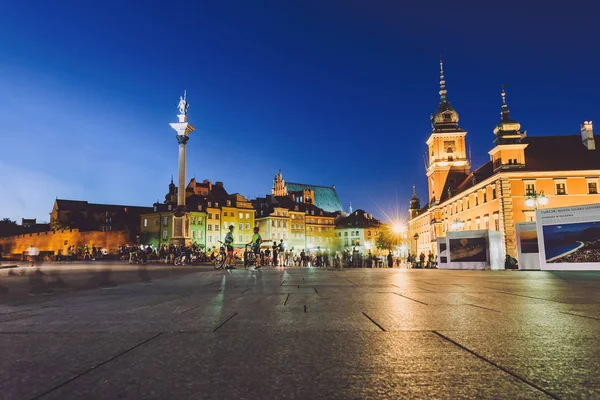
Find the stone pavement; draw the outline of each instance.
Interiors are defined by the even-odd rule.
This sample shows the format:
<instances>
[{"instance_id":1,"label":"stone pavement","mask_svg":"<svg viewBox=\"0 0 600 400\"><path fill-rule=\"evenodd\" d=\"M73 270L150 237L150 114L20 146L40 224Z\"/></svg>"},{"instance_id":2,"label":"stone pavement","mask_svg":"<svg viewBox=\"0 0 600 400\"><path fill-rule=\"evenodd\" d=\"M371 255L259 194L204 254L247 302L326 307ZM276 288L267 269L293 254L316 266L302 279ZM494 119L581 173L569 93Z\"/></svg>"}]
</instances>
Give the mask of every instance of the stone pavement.
<instances>
[{"instance_id":1,"label":"stone pavement","mask_svg":"<svg viewBox=\"0 0 600 400\"><path fill-rule=\"evenodd\" d=\"M600 398L600 274L592 272L457 271L368 269L333 271L295 268L287 270L269 269L257 272L240 269L229 272L209 270L155 280L152 284L132 283L110 288L70 292L41 298L29 297L0 303L0 399L97 399L135 398L178 399L267 399L444 398L571 399Z\"/></svg>"}]
</instances>

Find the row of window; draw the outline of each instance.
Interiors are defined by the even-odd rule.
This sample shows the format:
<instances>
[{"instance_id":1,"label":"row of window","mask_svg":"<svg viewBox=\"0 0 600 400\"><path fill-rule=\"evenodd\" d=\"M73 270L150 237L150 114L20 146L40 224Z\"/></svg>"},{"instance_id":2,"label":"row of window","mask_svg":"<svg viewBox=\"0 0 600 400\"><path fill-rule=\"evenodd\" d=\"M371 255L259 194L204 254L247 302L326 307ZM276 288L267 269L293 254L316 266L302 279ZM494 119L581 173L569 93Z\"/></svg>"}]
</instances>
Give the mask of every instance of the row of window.
<instances>
[{"instance_id":1,"label":"row of window","mask_svg":"<svg viewBox=\"0 0 600 400\"><path fill-rule=\"evenodd\" d=\"M287 221L277 220L278 221L272 220L272 227L278 226L276 227L282 227L282 225L285 229L287 226Z\"/></svg>"},{"instance_id":2,"label":"row of window","mask_svg":"<svg viewBox=\"0 0 600 400\"><path fill-rule=\"evenodd\" d=\"M250 219L250 213L238 213L238 219ZM232 212L223 211L223 215L224 217L228 216L235 217L235 212L231 211ZM218 219L217 217L216 219ZM209 214L210 216L210 213Z\"/></svg>"},{"instance_id":3,"label":"row of window","mask_svg":"<svg viewBox=\"0 0 600 400\"><path fill-rule=\"evenodd\" d=\"M333 230L333 228L331 227L317 227L315 230L315 227L307 227L307 231L312 232L318 231L319 232L328 232Z\"/></svg>"},{"instance_id":4,"label":"row of window","mask_svg":"<svg viewBox=\"0 0 600 400\"><path fill-rule=\"evenodd\" d=\"M480 204L480 197L482 204L487 203L488 199L487 192L488 194L488 188L485 188L464 198L459 200L451 205L446 207L442 210L442 214L445 215L449 213L451 215L470 209L472 205L477 206ZM497 192L495 184L491 186L491 197L494 201L497 197ZM472 197L474 197L474 203L470 202Z\"/></svg>"},{"instance_id":5,"label":"row of window","mask_svg":"<svg viewBox=\"0 0 600 400\"><path fill-rule=\"evenodd\" d=\"M250 225L249 223L243 224L244 223L239 223L238 226L238 228L240 231L246 229L244 230L248 230L250 229ZM232 225L234 226L236 225L232 222L228 223L229 222L224 222L223 225L223 229L226 230L230 228L228 227Z\"/></svg>"},{"instance_id":6,"label":"row of window","mask_svg":"<svg viewBox=\"0 0 600 400\"><path fill-rule=\"evenodd\" d=\"M476 230L483 229L490 230L490 218L488 214L487 214L482 217L484 218L476 217L475 220L475 225L473 226L471 218L464 222L464 227L460 229L469 230L475 229ZM442 225L442 231L445 232L453 230L452 227L452 222L447 219L445 219ZM498 214L494 212L493 219L493 227L495 231L500 231L499 223ZM483 224L481 223L483 219Z\"/></svg>"},{"instance_id":7,"label":"row of window","mask_svg":"<svg viewBox=\"0 0 600 400\"><path fill-rule=\"evenodd\" d=\"M565 179L555 179L555 195L567 195L567 187ZM587 194L598 194L598 182L597 178L591 178L587 180ZM536 186L535 181L524 181L525 187L525 196L532 196L536 194Z\"/></svg>"},{"instance_id":8,"label":"row of window","mask_svg":"<svg viewBox=\"0 0 600 400\"><path fill-rule=\"evenodd\" d=\"M332 224L335 222L332 220L326 220L316 219L318 220L308 218L307 220L306 218L306 223L309 223L314 224L315 222L318 224Z\"/></svg>"}]
</instances>

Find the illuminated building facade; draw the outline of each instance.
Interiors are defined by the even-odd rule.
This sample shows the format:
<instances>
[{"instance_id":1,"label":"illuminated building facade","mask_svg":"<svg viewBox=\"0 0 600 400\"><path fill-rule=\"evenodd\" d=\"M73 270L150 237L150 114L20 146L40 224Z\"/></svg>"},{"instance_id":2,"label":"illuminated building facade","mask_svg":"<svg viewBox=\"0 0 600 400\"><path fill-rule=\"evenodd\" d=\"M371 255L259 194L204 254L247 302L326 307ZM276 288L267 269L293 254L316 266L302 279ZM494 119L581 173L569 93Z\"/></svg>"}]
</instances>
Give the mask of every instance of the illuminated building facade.
<instances>
[{"instance_id":1,"label":"illuminated building facade","mask_svg":"<svg viewBox=\"0 0 600 400\"><path fill-rule=\"evenodd\" d=\"M415 192L410 203L409 237L413 254L436 253L436 238L445 236L446 231L488 229L503 232L506 252L512 256L517 256L515 223L535 220L535 208L540 207L559 207L599 203L600 154L596 148L596 141L600 139L593 131L592 121L582 123L580 135L530 137L522 130L520 124L511 118L504 89L501 94L502 102L501 119L494 129L494 146L489 152L490 160L473 171L467 156L465 140L467 132L460 128L458 114L447 99L443 68L440 62L440 102L435 114L431 116L432 131L427 141L428 151L428 163L426 171L428 182L428 202L422 207Z\"/></svg>"},{"instance_id":2,"label":"illuminated building facade","mask_svg":"<svg viewBox=\"0 0 600 400\"><path fill-rule=\"evenodd\" d=\"M367 253L369 250L376 251L377 245L377 238L384 228L383 224L377 219L363 210L358 209L345 216L338 218L336 222L335 231L336 241L338 245L338 249L351 251L355 249L362 253Z\"/></svg>"},{"instance_id":3,"label":"illuminated building facade","mask_svg":"<svg viewBox=\"0 0 600 400\"><path fill-rule=\"evenodd\" d=\"M313 204L324 211L329 212L342 212L343 209L334 185L330 186L324 186L285 182L283 178L281 171L275 176L272 191L272 195L278 197L292 196L297 202L307 204Z\"/></svg>"},{"instance_id":4,"label":"illuminated building facade","mask_svg":"<svg viewBox=\"0 0 600 400\"><path fill-rule=\"evenodd\" d=\"M250 240L254 223L254 209L250 201L238 193L228 194L224 187L222 182L211 183L208 179L198 183L194 177L186 187L186 208L188 215L184 219L183 229L186 244L196 243L202 247L211 248L219 246L219 241L223 241L230 225L235 225L235 247L241 247ZM141 240L143 244L166 245L178 243L174 228L173 220L178 202L178 191L172 180L164 203L155 203L152 212L141 215Z\"/></svg>"},{"instance_id":5,"label":"illuminated building facade","mask_svg":"<svg viewBox=\"0 0 600 400\"><path fill-rule=\"evenodd\" d=\"M308 199L312 198L312 192L308 191L308 197L304 196L302 202L294 195L280 196L268 195L264 198L258 198L252 201L256 211L256 223L264 240L269 240L279 242L282 238L286 249L294 249L295 252L299 252L303 249L310 250L315 250L319 247L323 250L333 250L335 235L335 219L338 214L325 211L311 203Z\"/></svg>"}]
</instances>

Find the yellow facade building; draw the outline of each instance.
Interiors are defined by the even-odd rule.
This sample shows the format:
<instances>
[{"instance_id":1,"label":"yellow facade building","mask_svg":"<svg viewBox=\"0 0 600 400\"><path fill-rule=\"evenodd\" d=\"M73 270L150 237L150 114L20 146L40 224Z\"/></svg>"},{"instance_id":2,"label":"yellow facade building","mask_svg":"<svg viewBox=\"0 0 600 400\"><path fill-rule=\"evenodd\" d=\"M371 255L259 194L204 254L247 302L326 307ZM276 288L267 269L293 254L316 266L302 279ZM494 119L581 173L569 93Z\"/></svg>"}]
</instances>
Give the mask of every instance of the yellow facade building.
<instances>
[{"instance_id":1,"label":"yellow facade building","mask_svg":"<svg viewBox=\"0 0 600 400\"><path fill-rule=\"evenodd\" d=\"M427 141L429 162L426 171L428 182L428 202L422 207L414 190L410 205L409 238L412 238L411 249L412 254L436 253L436 238L445 236L447 231L488 229L504 233L505 250L509 255L517 257L515 223L535 220L535 208L540 207L559 207L599 203L600 154L596 148L595 141L600 138L594 134L591 120L582 123L580 135L551 136L528 136L519 123L511 118L504 89L501 94L502 103L500 120L493 131L495 138L489 154L491 160L473 171L466 153L466 132L460 128L458 114L448 100L443 72L441 68L440 91L440 103L432 119L432 133Z\"/></svg>"},{"instance_id":2,"label":"yellow facade building","mask_svg":"<svg viewBox=\"0 0 600 400\"><path fill-rule=\"evenodd\" d=\"M222 182L211 183L208 179L198 183L194 177L186 187L186 204L187 214L184 220L184 236L186 245L194 243L208 249L218 248L226 235L231 224L235 227L235 246L241 248L250 240L254 224L254 209L250 201L238 193L228 194L224 187ZM175 243L173 239L174 234L172 221L177 202L177 187L171 182L164 203L155 203L153 211L142 215L141 219L142 243L159 245Z\"/></svg>"},{"instance_id":3,"label":"yellow facade building","mask_svg":"<svg viewBox=\"0 0 600 400\"><path fill-rule=\"evenodd\" d=\"M256 212L256 222L264 241L279 242L283 240L286 249L292 249L296 252L303 250L334 250L335 242L335 218L337 214L325 211L305 199L314 199L314 195L309 189L302 197L293 195L281 196L268 195L264 198L258 198L253 201Z\"/></svg>"}]
</instances>

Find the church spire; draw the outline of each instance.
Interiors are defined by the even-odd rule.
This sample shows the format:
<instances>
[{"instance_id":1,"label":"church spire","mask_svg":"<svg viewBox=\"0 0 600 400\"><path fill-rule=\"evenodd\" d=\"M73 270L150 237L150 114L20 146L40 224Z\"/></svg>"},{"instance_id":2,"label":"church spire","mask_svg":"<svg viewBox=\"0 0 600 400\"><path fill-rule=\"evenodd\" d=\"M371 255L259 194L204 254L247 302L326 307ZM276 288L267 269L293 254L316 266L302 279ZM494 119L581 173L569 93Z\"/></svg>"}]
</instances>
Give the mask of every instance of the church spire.
<instances>
[{"instance_id":1,"label":"church spire","mask_svg":"<svg viewBox=\"0 0 600 400\"><path fill-rule=\"evenodd\" d=\"M496 135L495 144L510 144L521 143L521 140L526 137L526 132L520 130L521 126L519 122L511 120L506 98L506 85L502 85L501 96L502 100L501 113L501 119L494 130L494 134Z\"/></svg>"},{"instance_id":2,"label":"church spire","mask_svg":"<svg viewBox=\"0 0 600 400\"><path fill-rule=\"evenodd\" d=\"M505 90L506 86L505 83L502 87L501 95L502 99L502 108L501 112L502 120L505 121L509 121L510 119L510 113L506 100L506 92Z\"/></svg>"},{"instance_id":3,"label":"church spire","mask_svg":"<svg viewBox=\"0 0 600 400\"><path fill-rule=\"evenodd\" d=\"M431 119L432 129L434 133L449 132L462 132L458 125L459 118L458 114L449 101L447 97L447 91L443 61L440 57L439 65L440 69L440 79L439 83L440 87L439 93L440 99L436 112L431 115Z\"/></svg>"},{"instance_id":4,"label":"church spire","mask_svg":"<svg viewBox=\"0 0 600 400\"><path fill-rule=\"evenodd\" d=\"M440 58L440 90L439 92L441 101L446 101L446 96L447 92L445 84L446 84L444 74L443 65L443 61L441 57Z\"/></svg>"}]
</instances>

